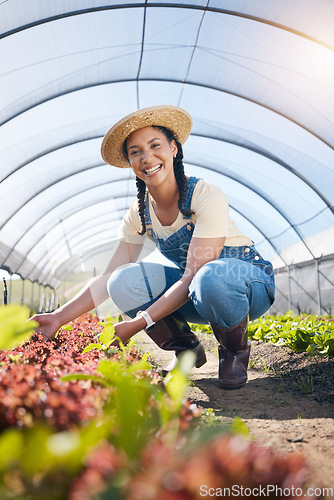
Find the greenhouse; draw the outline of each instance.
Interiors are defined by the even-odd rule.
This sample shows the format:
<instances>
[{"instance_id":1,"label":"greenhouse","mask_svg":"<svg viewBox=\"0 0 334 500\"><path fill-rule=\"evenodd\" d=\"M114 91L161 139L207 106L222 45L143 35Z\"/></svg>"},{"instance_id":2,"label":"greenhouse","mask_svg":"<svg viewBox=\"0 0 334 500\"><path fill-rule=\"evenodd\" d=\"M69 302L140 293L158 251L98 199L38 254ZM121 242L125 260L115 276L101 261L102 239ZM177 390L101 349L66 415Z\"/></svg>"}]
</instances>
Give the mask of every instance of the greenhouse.
<instances>
[{"instance_id":1,"label":"greenhouse","mask_svg":"<svg viewBox=\"0 0 334 500\"><path fill-rule=\"evenodd\" d=\"M228 199L233 220L252 239L263 256L274 262L277 290L273 313L291 310L329 314L333 312L334 290L333 258L334 244L333 186L334 182L333 125L334 93L334 5L331 0L255 1L204 0L125 2L84 1L79 2L1 1L0 151L1 181L0 268L53 291L102 271L107 263L116 238L119 222L136 197L133 173L105 165L100 154L101 140L112 123L136 109L157 104L172 104L186 109L194 119L192 133L184 149L187 174L206 178L222 187Z\"/></svg>"}]
</instances>

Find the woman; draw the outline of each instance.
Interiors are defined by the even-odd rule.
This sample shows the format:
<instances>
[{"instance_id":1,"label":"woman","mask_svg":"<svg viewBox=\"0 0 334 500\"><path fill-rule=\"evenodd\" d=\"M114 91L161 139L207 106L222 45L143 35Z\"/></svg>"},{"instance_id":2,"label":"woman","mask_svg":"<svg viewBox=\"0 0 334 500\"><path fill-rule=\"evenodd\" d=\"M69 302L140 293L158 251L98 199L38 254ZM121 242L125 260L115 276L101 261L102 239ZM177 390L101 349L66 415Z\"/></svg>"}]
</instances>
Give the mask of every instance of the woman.
<instances>
[{"instance_id":1,"label":"woman","mask_svg":"<svg viewBox=\"0 0 334 500\"><path fill-rule=\"evenodd\" d=\"M221 189L205 180L186 176L184 172L182 146L189 136L192 124L191 116L183 109L167 105L147 108L132 113L115 124L104 137L101 150L105 163L122 168L132 168L136 176L137 199L121 222L118 238L118 246L104 275L91 280L79 294L53 313L33 316L39 323L39 331L47 338L51 338L63 324L94 308L110 296L115 303L131 319L115 324L115 333L124 343L143 328L162 350L175 350L176 356L189 348L195 353L195 366L200 367L207 361L203 346L186 323L210 324L219 344L219 385L226 389L238 389L246 383L250 347L247 336L248 318L254 319L262 315L274 302L274 278L272 266L259 255L250 239L241 233L229 217L227 201ZM171 264L137 262L146 238L152 239L160 251Z\"/></svg>"}]
</instances>

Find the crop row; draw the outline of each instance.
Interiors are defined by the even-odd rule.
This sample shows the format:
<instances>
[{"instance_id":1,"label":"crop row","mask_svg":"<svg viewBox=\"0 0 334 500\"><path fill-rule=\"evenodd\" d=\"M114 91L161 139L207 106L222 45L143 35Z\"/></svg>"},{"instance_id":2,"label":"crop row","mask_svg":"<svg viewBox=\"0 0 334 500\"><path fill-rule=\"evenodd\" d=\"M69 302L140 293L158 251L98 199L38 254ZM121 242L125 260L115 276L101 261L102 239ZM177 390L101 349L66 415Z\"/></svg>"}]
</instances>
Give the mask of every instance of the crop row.
<instances>
[{"instance_id":1,"label":"crop row","mask_svg":"<svg viewBox=\"0 0 334 500\"><path fill-rule=\"evenodd\" d=\"M334 318L329 316L322 317L314 315L294 315L291 311L283 315L266 315L254 320L249 323L249 338L252 340L258 340L280 346L287 347L297 353L305 352L323 357L334 357ZM192 324L192 328L194 331L212 334L212 330L210 326Z\"/></svg>"},{"instance_id":2,"label":"crop row","mask_svg":"<svg viewBox=\"0 0 334 500\"><path fill-rule=\"evenodd\" d=\"M278 346L285 346L298 353L307 352L313 355L334 357L334 319L331 317L321 317L314 315L306 315L296 316L290 312L286 314L274 316L264 316L250 323L249 332L250 339L259 340L271 343Z\"/></svg>"},{"instance_id":3,"label":"crop row","mask_svg":"<svg viewBox=\"0 0 334 500\"><path fill-rule=\"evenodd\" d=\"M220 425L204 427L200 409L184 397L191 359L185 356L174 370L163 380L148 362L146 355L142 355L131 345L112 348L113 327L111 322L100 322L89 314L62 328L55 340L47 341L35 334L23 344L0 351L0 500L101 500L105 499L126 500L194 500L202 498L205 488L219 488L246 487L251 491L270 485L283 490L287 488L304 489L310 472L303 457L297 454L281 455ZM8 307L0 312L0 342L10 345L29 335L29 325L20 321L21 310Z\"/></svg>"}]
</instances>

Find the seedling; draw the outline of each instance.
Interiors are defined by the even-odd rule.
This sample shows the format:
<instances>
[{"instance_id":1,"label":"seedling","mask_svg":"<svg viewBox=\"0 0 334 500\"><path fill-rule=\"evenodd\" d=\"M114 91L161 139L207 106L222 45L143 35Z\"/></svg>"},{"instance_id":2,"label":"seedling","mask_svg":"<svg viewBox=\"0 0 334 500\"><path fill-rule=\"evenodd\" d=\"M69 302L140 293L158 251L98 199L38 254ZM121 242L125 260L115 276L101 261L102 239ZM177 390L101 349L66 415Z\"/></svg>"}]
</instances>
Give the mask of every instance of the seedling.
<instances>
[{"instance_id":1,"label":"seedling","mask_svg":"<svg viewBox=\"0 0 334 500\"><path fill-rule=\"evenodd\" d=\"M297 382L297 386L299 387L303 394L311 394L313 391L313 376L309 371L308 374L305 376L300 376Z\"/></svg>"}]
</instances>

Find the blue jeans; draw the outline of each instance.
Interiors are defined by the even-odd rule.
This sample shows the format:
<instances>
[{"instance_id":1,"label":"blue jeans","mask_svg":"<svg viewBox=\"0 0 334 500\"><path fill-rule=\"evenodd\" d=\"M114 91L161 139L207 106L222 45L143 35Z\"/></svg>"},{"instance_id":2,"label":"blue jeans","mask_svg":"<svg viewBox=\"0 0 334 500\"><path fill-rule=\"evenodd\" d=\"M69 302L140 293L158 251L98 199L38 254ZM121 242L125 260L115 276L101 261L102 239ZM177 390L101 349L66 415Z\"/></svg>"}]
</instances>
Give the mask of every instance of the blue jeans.
<instances>
[{"instance_id":1,"label":"blue jeans","mask_svg":"<svg viewBox=\"0 0 334 500\"><path fill-rule=\"evenodd\" d=\"M186 321L199 324L213 323L220 326L229 327L236 325L248 314L251 321L259 317L268 310L274 300L274 277L271 264L263 259L253 247L230 247L226 247L226 257L221 257L204 265L195 275L189 287L189 301L177 310ZM183 271L177 267L168 266L157 263L141 262L123 266L115 270L109 280L107 286L110 297L122 313L126 313L129 317L134 317L139 310L146 309L153 303L182 276Z\"/></svg>"}]
</instances>

